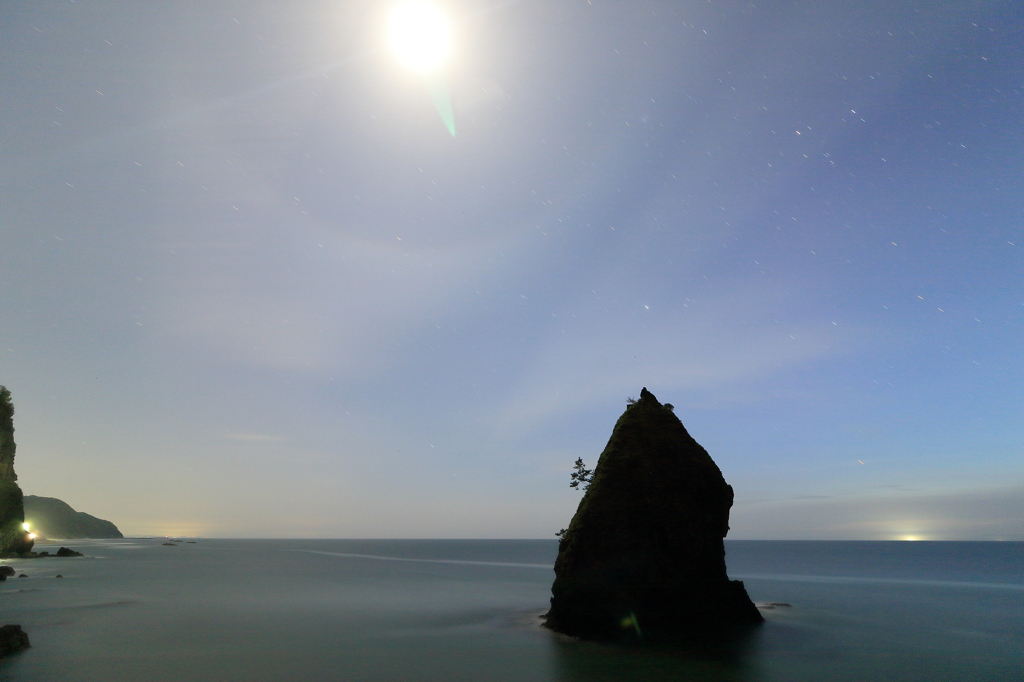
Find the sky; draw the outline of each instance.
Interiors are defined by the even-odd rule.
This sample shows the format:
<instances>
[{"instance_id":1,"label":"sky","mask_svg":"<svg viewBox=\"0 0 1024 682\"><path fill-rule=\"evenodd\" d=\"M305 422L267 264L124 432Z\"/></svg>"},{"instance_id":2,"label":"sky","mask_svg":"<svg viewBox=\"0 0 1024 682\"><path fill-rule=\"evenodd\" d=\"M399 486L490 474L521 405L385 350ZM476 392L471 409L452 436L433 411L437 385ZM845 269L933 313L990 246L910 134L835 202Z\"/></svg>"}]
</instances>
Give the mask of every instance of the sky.
<instances>
[{"instance_id":1,"label":"sky","mask_svg":"<svg viewBox=\"0 0 1024 682\"><path fill-rule=\"evenodd\" d=\"M387 48L388 1L49 1L2 4L0 48L0 382L13 392L19 480L26 494L57 497L132 534L238 537L550 538L570 520L581 494L567 485L574 460L595 463L628 399L646 387L676 412L736 490L729 539L1024 540L1024 28L1024 4L1008 1L452 0L438 4L451 20L454 48L440 75L427 78L404 67ZM456 133L452 137L431 100L438 87L449 95Z\"/></svg>"}]
</instances>

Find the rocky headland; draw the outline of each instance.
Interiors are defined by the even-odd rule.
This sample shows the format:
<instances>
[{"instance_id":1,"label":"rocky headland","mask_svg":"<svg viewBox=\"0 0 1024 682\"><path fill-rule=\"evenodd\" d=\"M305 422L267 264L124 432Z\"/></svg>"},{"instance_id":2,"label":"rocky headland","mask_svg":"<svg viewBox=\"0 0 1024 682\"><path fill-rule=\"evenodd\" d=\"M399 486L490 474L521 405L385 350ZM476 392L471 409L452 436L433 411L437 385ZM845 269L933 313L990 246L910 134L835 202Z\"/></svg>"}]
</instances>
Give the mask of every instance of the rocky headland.
<instances>
[{"instance_id":1,"label":"rocky headland","mask_svg":"<svg viewBox=\"0 0 1024 682\"><path fill-rule=\"evenodd\" d=\"M638 400L629 405L618 421L589 481L584 496L560 543L547 626L561 633L599 641L634 641L638 639L705 640L742 631L764 621L741 582L728 580L724 544L734 492L709 454L690 436L669 405L663 405L644 387Z\"/></svg>"},{"instance_id":2,"label":"rocky headland","mask_svg":"<svg viewBox=\"0 0 1024 682\"><path fill-rule=\"evenodd\" d=\"M27 495L23 497L25 520L30 524L30 528L37 536L49 539L124 538L114 523L93 516L84 512L77 511L65 502L56 498Z\"/></svg>"},{"instance_id":3,"label":"rocky headland","mask_svg":"<svg viewBox=\"0 0 1024 682\"><path fill-rule=\"evenodd\" d=\"M0 555L9 553L20 554L30 552L33 545L32 538L24 526L23 493L17 483L17 476L14 469L15 448L13 419L14 409L9 390L5 386L0 386Z\"/></svg>"},{"instance_id":4,"label":"rocky headland","mask_svg":"<svg viewBox=\"0 0 1024 682\"><path fill-rule=\"evenodd\" d=\"M0 386L0 556L6 554L25 555L31 551L34 542L24 526L23 494L17 483L17 476L14 470L15 445L13 421L14 409L9 390L5 386ZM30 646L27 634L17 624L6 624L0 627L0 657L14 653ZM4 566L8 570L3 572L3 579L7 579L7 572L14 573L12 568Z\"/></svg>"}]
</instances>

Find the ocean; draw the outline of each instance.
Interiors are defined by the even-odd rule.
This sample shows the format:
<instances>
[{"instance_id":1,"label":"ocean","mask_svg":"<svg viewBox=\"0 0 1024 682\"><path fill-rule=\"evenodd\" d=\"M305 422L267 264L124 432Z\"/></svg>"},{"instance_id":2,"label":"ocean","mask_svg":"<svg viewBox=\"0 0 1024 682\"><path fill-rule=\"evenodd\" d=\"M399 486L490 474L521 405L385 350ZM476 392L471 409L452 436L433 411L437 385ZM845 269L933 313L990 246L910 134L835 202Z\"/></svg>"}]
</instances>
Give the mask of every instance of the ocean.
<instances>
[{"instance_id":1,"label":"ocean","mask_svg":"<svg viewBox=\"0 0 1024 682\"><path fill-rule=\"evenodd\" d=\"M167 547L162 539L67 541L87 557L2 561L29 576L0 582L0 623L19 623L29 635L33 647L0 662L0 680L39 681L352 681L659 681L800 682L890 680L931 682L1024 680L1024 542L726 542L730 577L743 579L754 601L790 604L762 611L768 622L731 650L706 653L659 647L618 648L569 640L538 627L538 615L546 609L557 545L554 540L251 540L200 539ZM37 550L55 551L59 545L38 545Z\"/></svg>"}]
</instances>

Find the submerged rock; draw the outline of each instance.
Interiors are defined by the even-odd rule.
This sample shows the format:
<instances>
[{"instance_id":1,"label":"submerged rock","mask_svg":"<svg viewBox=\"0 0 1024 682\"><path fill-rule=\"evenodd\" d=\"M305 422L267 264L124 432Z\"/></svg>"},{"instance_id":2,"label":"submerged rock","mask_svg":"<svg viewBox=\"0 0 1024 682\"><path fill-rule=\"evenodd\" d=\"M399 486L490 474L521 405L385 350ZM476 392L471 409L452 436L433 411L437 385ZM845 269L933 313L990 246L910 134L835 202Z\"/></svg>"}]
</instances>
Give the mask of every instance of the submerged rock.
<instances>
[{"instance_id":1,"label":"submerged rock","mask_svg":"<svg viewBox=\"0 0 1024 682\"><path fill-rule=\"evenodd\" d=\"M669 406L663 405L644 387L638 400L620 417L594 471L590 485L560 543L547 626L565 634L606 641L641 638L712 638L764 621L741 582L727 579L724 544L734 493L707 452L693 440Z\"/></svg>"},{"instance_id":2,"label":"submerged rock","mask_svg":"<svg viewBox=\"0 0 1024 682\"><path fill-rule=\"evenodd\" d=\"M0 627L0 657L2 657L30 647L28 636L22 629L20 625L8 624Z\"/></svg>"}]
</instances>

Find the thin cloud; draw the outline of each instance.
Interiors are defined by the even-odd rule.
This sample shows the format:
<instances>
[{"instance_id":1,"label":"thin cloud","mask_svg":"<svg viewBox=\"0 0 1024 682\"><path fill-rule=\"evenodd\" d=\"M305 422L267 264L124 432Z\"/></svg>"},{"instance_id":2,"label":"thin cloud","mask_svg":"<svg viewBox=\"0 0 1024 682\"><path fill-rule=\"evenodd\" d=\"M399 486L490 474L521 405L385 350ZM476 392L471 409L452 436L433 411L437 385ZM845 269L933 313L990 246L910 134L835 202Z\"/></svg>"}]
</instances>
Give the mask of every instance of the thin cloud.
<instances>
[{"instance_id":1,"label":"thin cloud","mask_svg":"<svg viewBox=\"0 0 1024 682\"><path fill-rule=\"evenodd\" d=\"M250 433L236 433L228 432L221 435L226 439L239 442L259 444L280 443L286 440L284 437L270 434Z\"/></svg>"},{"instance_id":2,"label":"thin cloud","mask_svg":"<svg viewBox=\"0 0 1024 682\"><path fill-rule=\"evenodd\" d=\"M672 392L677 403L680 395L695 391L731 387L770 377L781 371L848 354L869 345L868 333L852 328L838 329L818 323L780 325L765 317L762 297L751 291L737 289L717 297L690 318L651 319L633 328L614 327L598 335L592 325L561 335L545 345L503 411L499 429L519 428L591 406L614 395L617 401L625 396L622 391L638 391L642 385ZM747 324L736 325L735 318L753 320Z\"/></svg>"}]
</instances>

